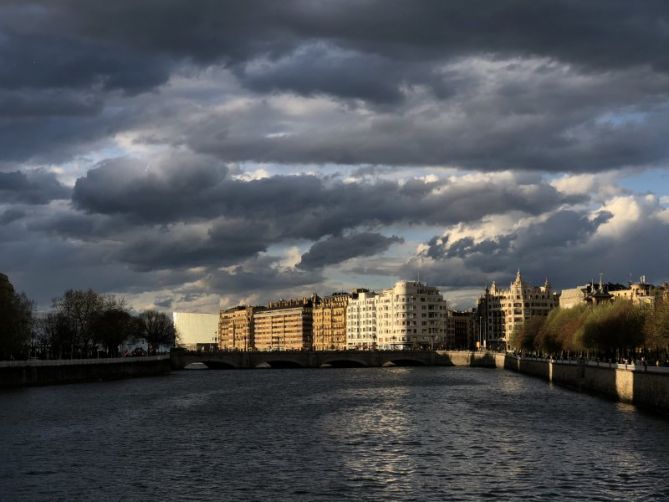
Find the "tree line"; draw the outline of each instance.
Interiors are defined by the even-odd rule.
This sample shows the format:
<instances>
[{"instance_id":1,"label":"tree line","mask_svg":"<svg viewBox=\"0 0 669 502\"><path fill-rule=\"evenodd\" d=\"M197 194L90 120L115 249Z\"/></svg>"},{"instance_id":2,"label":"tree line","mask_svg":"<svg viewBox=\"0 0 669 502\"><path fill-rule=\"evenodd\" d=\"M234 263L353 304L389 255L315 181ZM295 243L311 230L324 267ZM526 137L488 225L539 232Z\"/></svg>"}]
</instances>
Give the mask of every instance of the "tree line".
<instances>
[{"instance_id":1,"label":"tree line","mask_svg":"<svg viewBox=\"0 0 669 502\"><path fill-rule=\"evenodd\" d=\"M581 305L570 308L560 308L552 310L547 317L532 317L513 332L510 338L510 346L517 351L541 355L566 356L575 355L612 361L638 358L666 362L669 354L669 299L659 299L652 305L636 305L629 301L621 300L594 305Z\"/></svg>"},{"instance_id":2,"label":"tree line","mask_svg":"<svg viewBox=\"0 0 669 502\"><path fill-rule=\"evenodd\" d=\"M111 295L104 295L91 290L69 290L53 301L53 310L42 317L33 315L34 305L25 295L16 292L6 275L0 273L0 360L19 359L34 357L47 359L80 358L105 356L114 357L121 355L119 349L123 343L145 339L149 353L154 353L162 346L173 346L176 341L176 332L172 321L166 314L150 309L137 314L132 313L123 300Z\"/></svg>"}]
</instances>

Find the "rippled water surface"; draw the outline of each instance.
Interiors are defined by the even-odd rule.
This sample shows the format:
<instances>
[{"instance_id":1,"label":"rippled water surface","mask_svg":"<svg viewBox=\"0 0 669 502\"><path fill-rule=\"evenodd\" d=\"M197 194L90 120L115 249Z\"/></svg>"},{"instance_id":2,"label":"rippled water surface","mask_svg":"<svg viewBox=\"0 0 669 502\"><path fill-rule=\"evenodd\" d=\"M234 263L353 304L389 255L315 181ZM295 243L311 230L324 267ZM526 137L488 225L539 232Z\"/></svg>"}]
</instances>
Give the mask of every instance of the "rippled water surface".
<instances>
[{"instance_id":1,"label":"rippled water surface","mask_svg":"<svg viewBox=\"0 0 669 502\"><path fill-rule=\"evenodd\" d=\"M440 500L496 498L632 500L669 499L669 420L639 412L635 408L550 386L542 381L501 370L458 368L313 369L309 370L183 371L164 377L4 391L0 393L0 500Z\"/></svg>"}]
</instances>

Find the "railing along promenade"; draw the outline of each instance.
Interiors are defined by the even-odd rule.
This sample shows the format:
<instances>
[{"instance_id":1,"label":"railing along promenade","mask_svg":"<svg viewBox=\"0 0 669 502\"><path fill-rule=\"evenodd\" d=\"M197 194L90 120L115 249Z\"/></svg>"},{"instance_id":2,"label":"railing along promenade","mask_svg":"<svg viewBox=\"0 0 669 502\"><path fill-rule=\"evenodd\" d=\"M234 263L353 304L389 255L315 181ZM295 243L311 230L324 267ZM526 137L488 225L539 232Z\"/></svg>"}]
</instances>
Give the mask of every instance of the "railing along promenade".
<instances>
[{"instance_id":1,"label":"railing along promenade","mask_svg":"<svg viewBox=\"0 0 669 502\"><path fill-rule=\"evenodd\" d=\"M96 381L155 375L168 373L171 369L171 362L169 353L160 355L129 357L106 358L69 359L0 361L0 388Z\"/></svg>"}]
</instances>

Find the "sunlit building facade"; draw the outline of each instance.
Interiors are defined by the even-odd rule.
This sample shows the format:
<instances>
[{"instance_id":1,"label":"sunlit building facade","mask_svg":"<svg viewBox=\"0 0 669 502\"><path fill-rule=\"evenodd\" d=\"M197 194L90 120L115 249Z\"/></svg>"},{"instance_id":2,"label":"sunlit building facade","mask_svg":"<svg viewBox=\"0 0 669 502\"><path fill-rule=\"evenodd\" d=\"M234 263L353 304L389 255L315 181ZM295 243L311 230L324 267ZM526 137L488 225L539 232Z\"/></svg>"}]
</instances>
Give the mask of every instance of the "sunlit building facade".
<instances>
[{"instance_id":1,"label":"sunlit building facade","mask_svg":"<svg viewBox=\"0 0 669 502\"><path fill-rule=\"evenodd\" d=\"M346 347L350 350L371 350L377 348L377 293L364 289L358 289L353 294L347 305L346 316Z\"/></svg>"},{"instance_id":2,"label":"sunlit building facade","mask_svg":"<svg viewBox=\"0 0 669 502\"><path fill-rule=\"evenodd\" d=\"M498 289L494 281L491 285L479 299L478 303L477 314L481 319L481 328L483 332L483 337L488 347L504 349L508 346L509 338L516 328L523 325L525 321L532 317L539 316L547 316L550 311L559 305L559 295L552 290L548 280L541 286L533 286L526 283L518 271L515 279L508 289Z\"/></svg>"},{"instance_id":3,"label":"sunlit building facade","mask_svg":"<svg viewBox=\"0 0 669 502\"><path fill-rule=\"evenodd\" d=\"M416 281L399 281L393 287L380 293L377 299L377 345L379 349L428 348L444 345L447 311L447 305L437 288L431 287Z\"/></svg>"},{"instance_id":4,"label":"sunlit building facade","mask_svg":"<svg viewBox=\"0 0 669 502\"><path fill-rule=\"evenodd\" d=\"M316 295L312 298L284 300L269 303L266 309L254 313L254 341L256 350L311 350L313 346L313 306L317 299Z\"/></svg>"},{"instance_id":5,"label":"sunlit building facade","mask_svg":"<svg viewBox=\"0 0 669 502\"><path fill-rule=\"evenodd\" d=\"M219 340L219 348L222 350L237 350L246 351L255 349L254 330L254 313L264 309L264 307L246 306L237 306L220 311L218 332Z\"/></svg>"},{"instance_id":6,"label":"sunlit building facade","mask_svg":"<svg viewBox=\"0 0 669 502\"><path fill-rule=\"evenodd\" d=\"M656 286L646 282L646 276L641 276L639 282L634 283L630 283L628 288L610 292L614 300L627 300L637 305L654 305L658 299L669 299L669 284L666 283L660 286Z\"/></svg>"},{"instance_id":7,"label":"sunlit building facade","mask_svg":"<svg viewBox=\"0 0 669 502\"><path fill-rule=\"evenodd\" d=\"M351 296L347 293L334 293L333 295L319 299L314 303L312 311L313 323L313 346L314 350L345 350L347 345L347 307Z\"/></svg>"}]
</instances>

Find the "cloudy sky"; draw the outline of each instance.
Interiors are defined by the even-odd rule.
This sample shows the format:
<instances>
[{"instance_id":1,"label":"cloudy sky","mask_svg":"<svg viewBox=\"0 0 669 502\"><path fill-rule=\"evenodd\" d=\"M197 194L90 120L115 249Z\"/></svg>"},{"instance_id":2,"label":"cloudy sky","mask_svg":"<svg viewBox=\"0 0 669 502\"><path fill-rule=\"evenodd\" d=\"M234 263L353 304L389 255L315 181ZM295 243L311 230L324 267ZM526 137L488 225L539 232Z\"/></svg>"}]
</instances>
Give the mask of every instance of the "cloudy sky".
<instances>
[{"instance_id":1,"label":"cloudy sky","mask_svg":"<svg viewBox=\"0 0 669 502\"><path fill-rule=\"evenodd\" d=\"M67 288L85 288L124 296L133 307L214 312L221 306L358 287L386 288L400 278L419 278L440 287L452 304L468 307L489 280L510 281L518 267L532 283L549 278L557 288L579 285L603 272L608 280L624 282L645 273L652 283L669 279L669 4L663 0L476 1L368 0L223 1L119 0L113 2L0 0L0 270L44 309Z\"/></svg>"}]
</instances>

